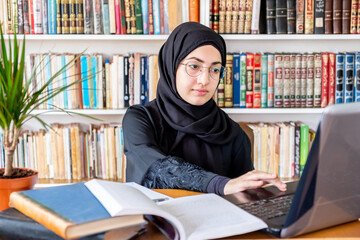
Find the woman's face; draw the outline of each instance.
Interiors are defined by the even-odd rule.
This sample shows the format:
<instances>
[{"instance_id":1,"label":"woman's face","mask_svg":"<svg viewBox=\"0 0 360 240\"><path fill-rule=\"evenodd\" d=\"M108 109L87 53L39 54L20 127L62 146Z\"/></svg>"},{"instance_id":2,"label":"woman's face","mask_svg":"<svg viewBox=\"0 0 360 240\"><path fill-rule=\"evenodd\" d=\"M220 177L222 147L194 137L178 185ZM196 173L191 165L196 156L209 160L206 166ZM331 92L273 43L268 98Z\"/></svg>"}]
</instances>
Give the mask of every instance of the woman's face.
<instances>
[{"instance_id":1,"label":"woman's face","mask_svg":"<svg viewBox=\"0 0 360 240\"><path fill-rule=\"evenodd\" d=\"M220 69L221 65L221 56L219 51L214 47L210 45L204 45L196 49L186 56L179 65L177 69L176 76L176 87L177 91L183 100L193 105L202 105L209 101L214 94L219 82L219 78L213 77L219 75L216 71Z\"/></svg>"}]
</instances>

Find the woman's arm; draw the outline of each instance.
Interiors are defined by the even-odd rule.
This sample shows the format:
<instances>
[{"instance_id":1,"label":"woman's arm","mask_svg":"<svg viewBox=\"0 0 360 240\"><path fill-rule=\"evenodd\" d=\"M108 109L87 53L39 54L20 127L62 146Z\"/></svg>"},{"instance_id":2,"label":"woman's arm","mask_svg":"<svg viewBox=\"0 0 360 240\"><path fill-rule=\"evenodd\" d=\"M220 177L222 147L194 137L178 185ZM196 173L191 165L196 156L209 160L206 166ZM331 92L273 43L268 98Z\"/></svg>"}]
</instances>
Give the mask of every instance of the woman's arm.
<instances>
[{"instance_id":1,"label":"woman's arm","mask_svg":"<svg viewBox=\"0 0 360 240\"><path fill-rule=\"evenodd\" d=\"M168 156L163 153L156 138L154 127L147 113L140 107L130 107L125 114L122 125L124 134L124 151L127 159L126 176L127 181L133 181L150 188L175 188L206 192L210 181L217 175L211 172L205 170L198 166L186 162L181 158L173 156ZM214 191L214 189L209 189Z\"/></svg>"}]
</instances>

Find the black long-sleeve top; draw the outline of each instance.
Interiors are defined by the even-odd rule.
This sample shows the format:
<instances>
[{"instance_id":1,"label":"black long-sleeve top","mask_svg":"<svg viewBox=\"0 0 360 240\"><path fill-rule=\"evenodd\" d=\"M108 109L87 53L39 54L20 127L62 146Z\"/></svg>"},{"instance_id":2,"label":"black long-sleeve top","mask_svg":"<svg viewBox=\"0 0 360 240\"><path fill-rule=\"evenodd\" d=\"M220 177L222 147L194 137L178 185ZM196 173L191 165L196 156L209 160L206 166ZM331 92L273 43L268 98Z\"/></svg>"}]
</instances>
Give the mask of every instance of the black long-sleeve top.
<instances>
[{"instance_id":1,"label":"black long-sleeve top","mask_svg":"<svg viewBox=\"0 0 360 240\"><path fill-rule=\"evenodd\" d=\"M124 143L124 151L127 159L126 176L127 181L133 181L150 188L163 188L182 189L205 192L211 192L222 195L224 191L225 184L232 178L237 177L254 169L251 160L251 145L249 139L246 134L242 131L228 144L220 145L213 144L214 153L218 155L216 159L220 162L220 167L214 171L209 171L206 167L206 156L193 156L187 152L182 148L181 143L177 147L170 149L171 144L178 135L152 108L137 106L129 107L123 119ZM202 167L192 163L192 157L201 157L204 163Z\"/></svg>"}]
</instances>

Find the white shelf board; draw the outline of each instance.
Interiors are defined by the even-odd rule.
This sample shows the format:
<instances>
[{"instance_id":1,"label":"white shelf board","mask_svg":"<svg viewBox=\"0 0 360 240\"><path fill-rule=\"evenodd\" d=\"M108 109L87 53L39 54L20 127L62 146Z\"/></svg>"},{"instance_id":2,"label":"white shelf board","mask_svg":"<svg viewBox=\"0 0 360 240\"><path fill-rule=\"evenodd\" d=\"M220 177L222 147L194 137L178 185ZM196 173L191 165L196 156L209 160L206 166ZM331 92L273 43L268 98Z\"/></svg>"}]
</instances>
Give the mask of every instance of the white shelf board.
<instances>
[{"instance_id":1,"label":"white shelf board","mask_svg":"<svg viewBox=\"0 0 360 240\"><path fill-rule=\"evenodd\" d=\"M289 115L294 114L320 114L323 112L323 108L262 108L258 109L252 108L223 108L222 110L228 114L257 114L261 115L262 114L285 114ZM70 110L68 111L94 116L99 115L122 115L126 113L126 109L115 109L117 110L110 109L106 110L100 109L91 109L85 110ZM62 115L64 116L68 114L61 111L41 110L36 110L32 113L36 114L47 115Z\"/></svg>"},{"instance_id":2,"label":"white shelf board","mask_svg":"<svg viewBox=\"0 0 360 240\"><path fill-rule=\"evenodd\" d=\"M226 40L234 40L238 41L245 40L258 40L262 41L275 40L360 40L360 34L297 34L232 34L220 34ZM27 40L77 40L81 41L102 40L106 41L107 40L139 40L143 41L144 40L157 41L161 40L163 41L167 39L168 35L114 35L109 35L79 34L40 34L38 35L25 35ZM16 36L19 39L23 39L25 36L20 34ZM13 35L5 35L5 40L9 37L13 40Z\"/></svg>"}]
</instances>

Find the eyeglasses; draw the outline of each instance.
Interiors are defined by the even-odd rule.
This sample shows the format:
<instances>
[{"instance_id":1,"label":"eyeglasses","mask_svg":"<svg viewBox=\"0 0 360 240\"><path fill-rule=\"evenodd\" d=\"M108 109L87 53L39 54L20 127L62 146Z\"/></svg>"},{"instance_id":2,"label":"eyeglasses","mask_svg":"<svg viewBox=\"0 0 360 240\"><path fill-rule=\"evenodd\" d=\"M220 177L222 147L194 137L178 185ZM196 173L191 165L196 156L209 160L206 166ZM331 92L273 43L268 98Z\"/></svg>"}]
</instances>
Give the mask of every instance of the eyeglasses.
<instances>
[{"instance_id":1,"label":"eyeglasses","mask_svg":"<svg viewBox=\"0 0 360 240\"><path fill-rule=\"evenodd\" d=\"M217 81L221 79L225 76L226 70L222 65L218 64L214 65L210 67L204 67L202 63L194 61L192 61L185 63L180 63L185 66L185 70L187 74L191 77L197 77L200 75L204 68L208 68L209 70L209 74L212 79Z\"/></svg>"}]
</instances>

